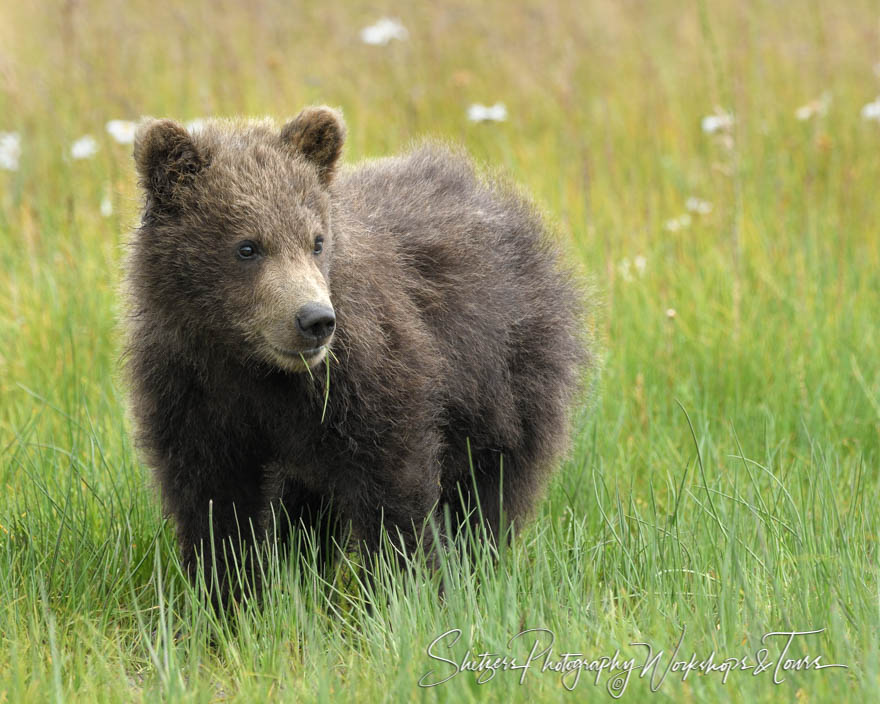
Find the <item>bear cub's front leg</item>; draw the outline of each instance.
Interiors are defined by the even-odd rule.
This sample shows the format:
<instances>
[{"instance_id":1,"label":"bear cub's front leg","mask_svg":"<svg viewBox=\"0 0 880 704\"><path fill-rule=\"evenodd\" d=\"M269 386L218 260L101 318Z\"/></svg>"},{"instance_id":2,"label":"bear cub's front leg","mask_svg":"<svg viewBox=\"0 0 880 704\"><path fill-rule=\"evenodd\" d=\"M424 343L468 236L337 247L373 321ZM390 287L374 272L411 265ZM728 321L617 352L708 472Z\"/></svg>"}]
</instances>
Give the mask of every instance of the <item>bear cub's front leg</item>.
<instances>
[{"instance_id":1,"label":"bear cub's front leg","mask_svg":"<svg viewBox=\"0 0 880 704\"><path fill-rule=\"evenodd\" d=\"M252 482L239 484L209 472L194 470L191 466L187 472L159 471L166 507L175 520L183 565L189 577L197 586L203 581L211 600L216 606L225 605L249 594L258 594L260 586L260 573L257 550L263 537L259 521L265 501L259 486Z\"/></svg>"}]
</instances>

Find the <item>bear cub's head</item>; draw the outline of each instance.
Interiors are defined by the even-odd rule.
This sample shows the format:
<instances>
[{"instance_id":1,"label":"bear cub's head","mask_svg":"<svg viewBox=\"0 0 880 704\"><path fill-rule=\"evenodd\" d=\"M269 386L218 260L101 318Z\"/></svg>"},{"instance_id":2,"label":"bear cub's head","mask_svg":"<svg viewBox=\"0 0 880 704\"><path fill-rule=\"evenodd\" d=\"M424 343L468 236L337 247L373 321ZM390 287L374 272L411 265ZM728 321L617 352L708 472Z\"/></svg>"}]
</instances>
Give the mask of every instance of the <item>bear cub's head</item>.
<instances>
[{"instance_id":1,"label":"bear cub's head","mask_svg":"<svg viewBox=\"0 0 880 704\"><path fill-rule=\"evenodd\" d=\"M340 113L327 107L307 108L279 130L267 122L239 122L212 120L190 131L170 120L145 120L137 132L133 154L146 198L142 223L133 242L129 272L136 307L159 316L150 322L176 331L178 340L194 340L224 349L243 360L299 373L323 361L335 331L335 315L330 295L333 244L329 191L346 133Z\"/></svg>"}]
</instances>

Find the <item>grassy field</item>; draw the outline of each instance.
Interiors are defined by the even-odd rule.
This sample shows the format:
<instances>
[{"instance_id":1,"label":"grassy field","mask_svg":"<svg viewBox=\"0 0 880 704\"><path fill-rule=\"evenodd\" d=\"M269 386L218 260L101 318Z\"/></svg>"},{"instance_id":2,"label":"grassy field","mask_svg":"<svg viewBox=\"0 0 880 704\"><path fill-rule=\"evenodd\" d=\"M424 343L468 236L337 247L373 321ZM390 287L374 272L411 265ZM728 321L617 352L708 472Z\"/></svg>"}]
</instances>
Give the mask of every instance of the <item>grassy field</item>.
<instances>
[{"instance_id":1,"label":"grassy field","mask_svg":"<svg viewBox=\"0 0 880 704\"><path fill-rule=\"evenodd\" d=\"M880 505L880 123L861 114L880 91L880 13L875 2L641 2L610 0L405 4L254 1L254 3L44 2L0 5L0 131L19 134L18 166L0 173L0 703L84 701L572 701L578 700L806 702L880 701ZM180 574L174 537L130 440L119 363L119 263L139 205L130 151L104 131L107 120L154 116L269 115L282 120L312 102L342 107L349 126L346 161L395 153L420 136L437 135L464 143L478 159L501 168L532 192L596 291L591 317L602 363L578 418L573 451L555 476L536 519L494 563L485 553L472 565L446 564L451 587L441 603L424 571L383 574L383 597L370 610L348 565L327 585L297 560L272 560L266 608L238 611L228 623L213 621ZM526 660L549 644L549 633L514 635L535 627L553 631L553 652L522 670L454 673L468 649ZM766 646L765 671L663 673L671 660L757 658ZM619 650L621 660L634 659L633 673L540 670L577 651L591 662ZM359 31L384 16L398 17L409 36L378 47L362 42ZM508 108L506 122L471 122L467 106L501 102ZM849 667L775 672L776 661L806 656ZM86 134L95 137L96 154L74 160L71 145ZM797 637L782 658L786 638L765 633L822 630Z\"/></svg>"}]
</instances>

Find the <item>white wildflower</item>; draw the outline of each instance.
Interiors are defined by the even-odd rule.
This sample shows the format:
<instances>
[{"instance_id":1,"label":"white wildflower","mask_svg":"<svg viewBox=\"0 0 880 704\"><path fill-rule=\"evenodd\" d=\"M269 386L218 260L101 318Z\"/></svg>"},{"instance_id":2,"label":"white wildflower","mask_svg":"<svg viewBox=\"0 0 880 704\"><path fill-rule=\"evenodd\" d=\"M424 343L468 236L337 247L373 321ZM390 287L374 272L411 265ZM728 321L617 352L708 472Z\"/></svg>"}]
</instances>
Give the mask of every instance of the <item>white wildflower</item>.
<instances>
[{"instance_id":1,"label":"white wildflower","mask_svg":"<svg viewBox=\"0 0 880 704\"><path fill-rule=\"evenodd\" d=\"M15 132L0 132L0 169L11 171L16 171L19 167L19 161L21 153L21 142L20 135Z\"/></svg>"},{"instance_id":2,"label":"white wildflower","mask_svg":"<svg viewBox=\"0 0 880 704\"><path fill-rule=\"evenodd\" d=\"M392 18L382 18L375 23L362 29L360 35L362 41L367 44L381 46L387 45L392 39L405 40L409 37L407 29L403 26L399 20Z\"/></svg>"},{"instance_id":3,"label":"white wildflower","mask_svg":"<svg viewBox=\"0 0 880 704\"><path fill-rule=\"evenodd\" d=\"M861 113L862 119L880 121L880 95L872 102L867 104L862 108Z\"/></svg>"},{"instance_id":4,"label":"white wildflower","mask_svg":"<svg viewBox=\"0 0 880 704\"><path fill-rule=\"evenodd\" d=\"M477 103L470 105L467 112L468 119L475 122L488 121L503 121L507 119L507 110L505 104L498 102L491 106L487 106Z\"/></svg>"},{"instance_id":5,"label":"white wildflower","mask_svg":"<svg viewBox=\"0 0 880 704\"><path fill-rule=\"evenodd\" d=\"M642 255L637 255L634 259L634 265L635 269L640 276L644 274L647 266L647 259Z\"/></svg>"},{"instance_id":6,"label":"white wildflower","mask_svg":"<svg viewBox=\"0 0 880 704\"><path fill-rule=\"evenodd\" d=\"M642 255L637 255L632 261L626 256L620 261L617 268L620 276L625 282L630 282L634 280L634 273L640 277L644 274L647 264L647 259Z\"/></svg>"},{"instance_id":7,"label":"white wildflower","mask_svg":"<svg viewBox=\"0 0 880 704\"><path fill-rule=\"evenodd\" d=\"M98 143L92 136L86 135L76 140L71 147L70 152L72 159L87 159L92 157L98 152Z\"/></svg>"},{"instance_id":8,"label":"white wildflower","mask_svg":"<svg viewBox=\"0 0 880 704\"><path fill-rule=\"evenodd\" d=\"M812 104L808 103L799 107L795 111L795 117L800 121L805 121L811 118L816 113L813 108Z\"/></svg>"},{"instance_id":9,"label":"white wildflower","mask_svg":"<svg viewBox=\"0 0 880 704\"><path fill-rule=\"evenodd\" d=\"M131 121L114 119L107 122L105 128L108 134L117 142L121 144L132 144L134 140L137 124Z\"/></svg>"},{"instance_id":10,"label":"white wildflower","mask_svg":"<svg viewBox=\"0 0 880 704\"><path fill-rule=\"evenodd\" d=\"M827 112L831 102L831 93L825 92L818 98L813 100L808 103L797 108L795 112L795 118L801 121L805 121L815 116L824 116Z\"/></svg>"},{"instance_id":11,"label":"white wildflower","mask_svg":"<svg viewBox=\"0 0 880 704\"><path fill-rule=\"evenodd\" d=\"M686 213L666 221L663 228L671 232L676 232L680 230L688 228L692 222L692 217Z\"/></svg>"},{"instance_id":12,"label":"white wildflower","mask_svg":"<svg viewBox=\"0 0 880 704\"><path fill-rule=\"evenodd\" d=\"M711 213L713 207L711 203L693 196L687 198L686 203L686 208L688 211L696 213L700 215L706 215Z\"/></svg>"},{"instance_id":13,"label":"white wildflower","mask_svg":"<svg viewBox=\"0 0 880 704\"><path fill-rule=\"evenodd\" d=\"M675 309L673 308L668 308L666 311L666 315L668 319L673 319L675 318L677 314Z\"/></svg>"},{"instance_id":14,"label":"white wildflower","mask_svg":"<svg viewBox=\"0 0 880 704\"><path fill-rule=\"evenodd\" d=\"M100 212L103 217L110 217L113 213L113 205L109 186L104 190L104 194L100 203Z\"/></svg>"},{"instance_id":15,"label":"white wildflower","mask_svg":"<svg viewBox=\"0 0 880 704\"><path fill-rule=\"evenodd\" d=\"M734 119L732 115L719 110L714 114L702 118L701 127L704 133L712 134L729 130L734 125Z\"/></svg>"},{"instance_id":16,"label":"white wildflower","mask_svg":"<svg viewBox=\"0 0 880 704\"><path fill-rule=\"evenodd\" d=\"M204 129L208 121L204 118L195 118L185 123L185 127L190 133L194 134L199 132Z\"/></svg>"}]
</instances>

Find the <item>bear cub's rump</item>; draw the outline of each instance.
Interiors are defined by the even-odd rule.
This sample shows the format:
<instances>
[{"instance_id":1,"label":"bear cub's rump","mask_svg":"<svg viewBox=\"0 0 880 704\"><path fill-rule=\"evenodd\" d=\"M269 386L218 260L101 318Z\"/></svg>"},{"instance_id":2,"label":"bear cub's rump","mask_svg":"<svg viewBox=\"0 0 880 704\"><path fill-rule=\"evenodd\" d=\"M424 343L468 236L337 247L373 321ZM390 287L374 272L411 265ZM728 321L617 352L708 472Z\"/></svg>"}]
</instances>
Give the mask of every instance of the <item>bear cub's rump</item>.
<instances>
[{"instance_id":1,"label":"bear cub's rump","mask_svg":"<svg viewBox=\"0 0 880 704\"><path fill-rule=\"evenodd\" d=\"M403 156L337 169L346 130L338 111L310 107L279 130L267 122L212 121L193 133L169 120L145 121L136 137L135 160L145 198L142 222L130 245L126 281L129 308L127 369L139 442L157 477L165 507L175 521L184 562L194 576L199 551L229 543L240 550L272 527L273 516L288 515L293 530L310 528L321 516L370 551L378 547L383 526L409 550L434 539L424 522L449 508L455 528L481 515L490 536L498 535L501 511L512 522L526 517L567 440L569 411L581 372L590 359L581 337L582 301L534 210L510 189L476 176L467 158L442 146L426 145ZM221 591L229 588L221 569Z\"/></svg>"}]
</instances>

